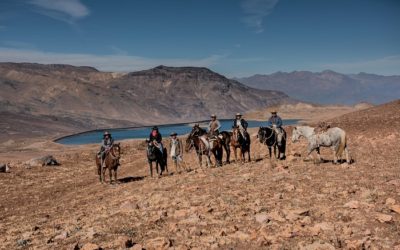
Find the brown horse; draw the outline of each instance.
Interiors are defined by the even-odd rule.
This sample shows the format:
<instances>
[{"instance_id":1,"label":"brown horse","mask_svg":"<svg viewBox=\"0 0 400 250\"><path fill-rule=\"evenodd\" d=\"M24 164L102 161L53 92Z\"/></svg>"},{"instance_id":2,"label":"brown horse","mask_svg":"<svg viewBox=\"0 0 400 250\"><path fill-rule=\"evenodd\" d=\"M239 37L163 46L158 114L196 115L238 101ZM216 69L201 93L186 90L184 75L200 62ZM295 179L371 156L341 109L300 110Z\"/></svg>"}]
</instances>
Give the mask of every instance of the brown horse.
<instances>
[{"instance_id":1,"label":"brown horse","mask_svg":"<svg viewBox=\"0 0 400 250\"><path fill-rule=\"evenodd\" d=\"M119 164L120 154L120 144L116 143L106 152L105 161L104 159L104 164L102 167L101 160L96 154L96 162L97 170L100 180L102 184L104 180L105 182L105 172L107 167L109 170L110 183L112 183L112 171L114 171L114 180L117 181L117 171Z\"/></svg>"},{"instance_id":2,"label":"brown horse","mask_svg":"<svg viewBox=\"0 0 400 250\"><path fill-rule=\"evenodd\" d=\"M246 141L243 137L240 132L238 127L233 127L232 132L231 139L230 141L231 147L234 153L235 158L235 162L237 162L237 149L239 149L239 157L241 162L245 162L245 154L247 151L248 157L248 161L250 162L251 161L250 154L250 138L246 131Z\"/></svg>"},{"instance_id":3,"label":"brown horse","mask_svg":"<svg viewBox=\"0 0 400 250\"><path fill-rule=\"evenodd\" d=\"M209 139L205 130L201 128L198 124L196 124L189 135L186 140L185 151L188 152L193 148L195 148L199 160L200 168L202 165L202 156L205 155L207 156L207 166L211 166L211 160L210 157L212 152L216 160L216 166L222 166L223 147L221 139L218 137L212 140Z\"/></svg>"}]
</instances>

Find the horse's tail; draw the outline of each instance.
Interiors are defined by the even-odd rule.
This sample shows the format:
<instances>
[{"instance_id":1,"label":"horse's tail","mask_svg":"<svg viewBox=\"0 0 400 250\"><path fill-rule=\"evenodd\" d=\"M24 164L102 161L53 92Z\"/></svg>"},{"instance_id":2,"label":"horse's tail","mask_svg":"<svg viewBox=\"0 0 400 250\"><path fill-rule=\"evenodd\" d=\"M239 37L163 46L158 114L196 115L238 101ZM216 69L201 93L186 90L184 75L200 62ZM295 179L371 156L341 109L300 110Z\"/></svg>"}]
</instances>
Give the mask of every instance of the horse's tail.
<instances>
[{"instance_id":1,"label":"horse's tail","mask_svg":"<svg viewBox=\"0 0 400 250\"><path fill-rule=\"evenodd\" d=\"M347 141L346 132L344 131L343 130L340 136L341 136L340 140L341 139L340 143L337 149L336 154L337 157L341 157L342 154L345 148Z\"/></svg>"}]
</instances>

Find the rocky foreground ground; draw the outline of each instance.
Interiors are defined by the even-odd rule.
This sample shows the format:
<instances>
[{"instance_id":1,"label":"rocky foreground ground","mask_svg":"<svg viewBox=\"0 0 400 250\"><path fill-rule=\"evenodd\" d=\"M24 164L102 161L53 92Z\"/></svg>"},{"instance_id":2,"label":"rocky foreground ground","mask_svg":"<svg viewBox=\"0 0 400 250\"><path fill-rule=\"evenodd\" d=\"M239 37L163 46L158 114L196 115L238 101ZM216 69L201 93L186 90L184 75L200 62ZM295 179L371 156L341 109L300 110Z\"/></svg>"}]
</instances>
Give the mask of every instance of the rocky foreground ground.
<instances>
[{"instance_id":1,"label":"rocky foreground ground","mask_svg":"<svg viewBox=\"0 0 400 250\"><path fill-rule=\"evenodd\" d=\"M63 165L54 167L28 166L17 160L11 163L10 173L0 173L0 249L7 249L167 249L226 249L230 248L239 249L400 249L400 101L352 113L328 121L346 130L349 136L349 147L354 160L353 164L334 165L328 161L318 165L302 160L306 143L288 144L287 161L270 160L266 158L267 149L253 138L252 151L253 161L249 163L225 165L221 168L199 168L192 152L183 157L191 171L178 173L170 166L170 175L151 179L145 158L144 145L139 141L123 141L121 166L118 184L100 184L96 175L93 158L97 145L60 149L54 155ZM323 159L332 160L331 149L322 149Z\"/></svg>"}]
</instances>

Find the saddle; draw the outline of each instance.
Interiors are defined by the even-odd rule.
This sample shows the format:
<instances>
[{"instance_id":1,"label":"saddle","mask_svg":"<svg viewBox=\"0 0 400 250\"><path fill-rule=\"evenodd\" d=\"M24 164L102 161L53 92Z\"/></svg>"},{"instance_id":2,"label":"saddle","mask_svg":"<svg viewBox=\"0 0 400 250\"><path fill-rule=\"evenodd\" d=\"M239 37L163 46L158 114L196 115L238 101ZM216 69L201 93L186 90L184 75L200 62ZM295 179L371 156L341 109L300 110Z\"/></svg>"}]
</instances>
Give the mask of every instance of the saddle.
<instances>
[{"instance_id":1,"label":"saddle","mask_svg":"<svg viewBox=\"0 0 400 250\"><path fill-rule=\"evenodd\" d=\"M320 134L326 132L327 132L327 130L331 127L330 124L329 124L325 122L319 122L317 126L314 130L316 134Z\"/></svg>"}]
</instances>

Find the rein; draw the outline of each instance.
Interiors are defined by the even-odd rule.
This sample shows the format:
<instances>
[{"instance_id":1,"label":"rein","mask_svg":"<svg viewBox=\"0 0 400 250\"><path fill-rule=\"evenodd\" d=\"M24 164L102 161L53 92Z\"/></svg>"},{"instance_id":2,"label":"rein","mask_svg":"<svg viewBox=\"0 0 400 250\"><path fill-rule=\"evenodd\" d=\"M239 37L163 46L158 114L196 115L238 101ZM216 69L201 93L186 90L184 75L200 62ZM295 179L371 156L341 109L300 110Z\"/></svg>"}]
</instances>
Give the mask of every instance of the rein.
<instances>
[{"instance_id":1,"label":"rein","mask_svg":"<svg viewBox=\"0 0 400 250\"><path fill-rule=\"evenodd\" d=\"M116 156L113 154L114 150L113 151L114 146L110 151L109 149L109 153L108 156L109 154L112 160L116 160L120 158L120 156Z\"/></svg>"}]
</instances>

